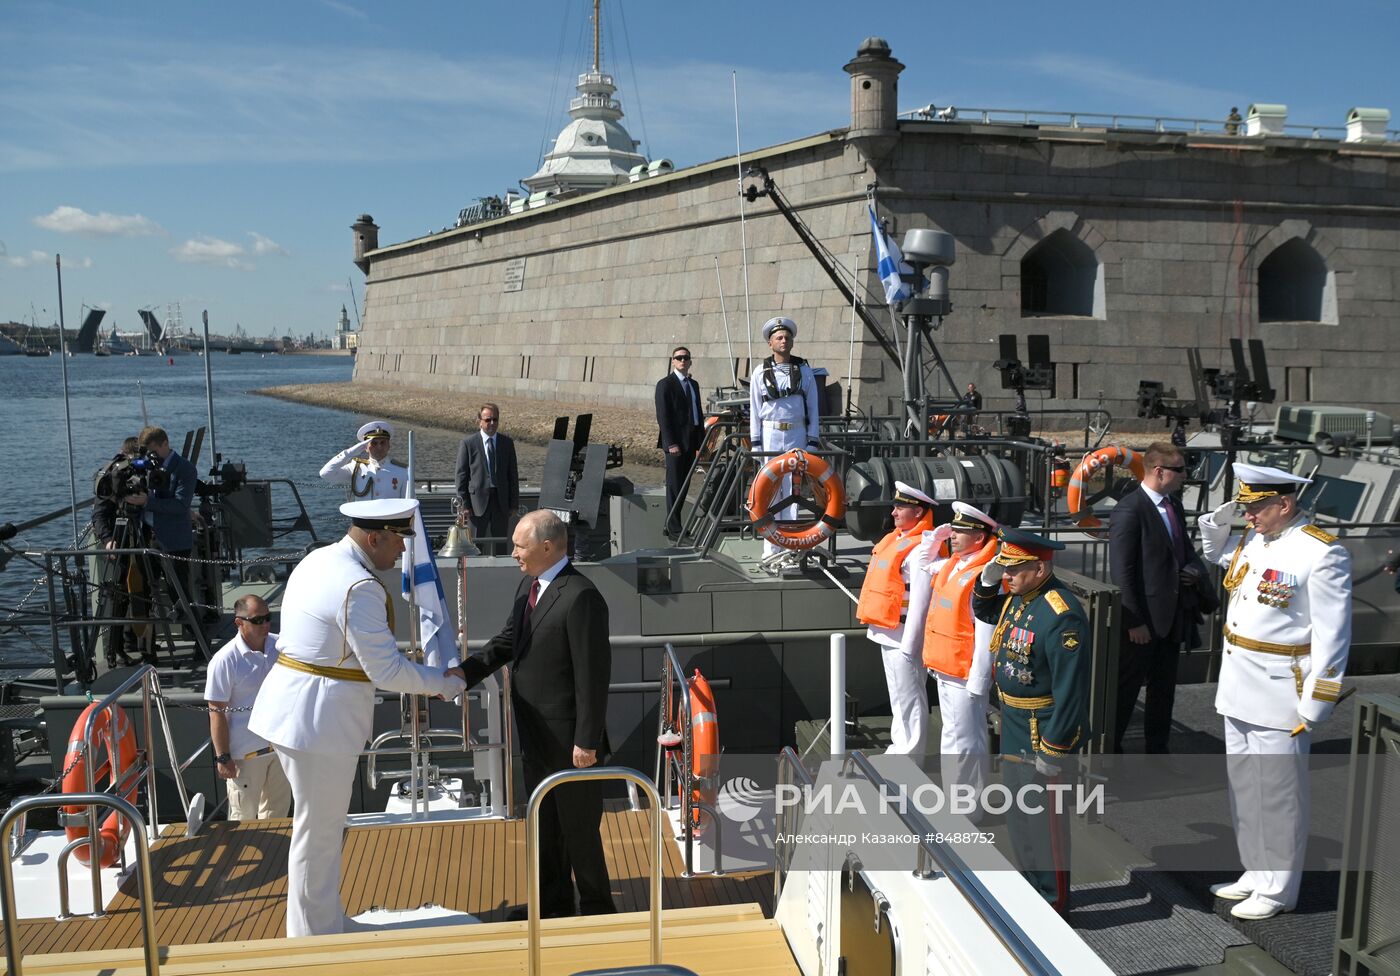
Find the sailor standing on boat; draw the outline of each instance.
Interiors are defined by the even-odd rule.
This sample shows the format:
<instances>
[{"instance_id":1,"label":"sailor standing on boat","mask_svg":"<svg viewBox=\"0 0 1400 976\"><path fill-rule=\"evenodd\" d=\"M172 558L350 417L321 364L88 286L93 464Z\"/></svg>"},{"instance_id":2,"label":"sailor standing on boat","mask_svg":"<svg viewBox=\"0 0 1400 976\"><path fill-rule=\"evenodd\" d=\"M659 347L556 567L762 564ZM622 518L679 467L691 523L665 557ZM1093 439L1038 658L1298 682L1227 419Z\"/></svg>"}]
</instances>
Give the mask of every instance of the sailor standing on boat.
<instances>
[{"instance_id":1,"label":"sailor standing on boat","mask_svg":"<svg viewBox=\"0 0 1400 976\"><path fill-rule=\"evenodd\" d=\"M351 499L403 499L407 486L407 469L389 459L392 428L385 420L375 420L361 426L357 432L360 441L329 459L319 472L321 478L335 484L347 484Z\"/></svg>"},{"instance_id":2,"label":"sailor standing on boat","mask_svg":"<svg viewBox=\"0 0 1400 976\"><path fill-rule=\"evenodd\" d=\"M251 732L272 744L290 783L295 803L288 872L287 935L292 936L338 934L348 927L339 896L342 834L359 756L372 730L375 689L456 698L466 687L459 667L441 670L414 663L398 651L392 628L390 596L375 572L394 568L404 548L403 539L412 536L416 499L357 501L340 506L353 524L339 543L310 552L290 575L281 607L282 629L277 644L278 656L258 695L248 724Z\"/></svg>"},{"instance_id":3,"label":"sailor standing on boat","mask_svg":"<svg viewBox=\"0 0 1400 976\"><path fill-rule=\"evenodd\" d=\"M1091 633L1082 606L1069 588L1053 576L1052 557L1065 545L1023 530L1001 527L1001 551L983 569L974 590L974 610L979 620L996 623L990 642L994 679L1002 706L1001 744L1004 784L1017 799L1006 813L1012 859L1027 879L1062 916L1069 910L1070 818L1062 792L1051 791L1071 771L1064 768L1082 748L1087 729L1092 648L1087 646ZM1034 787L1039 799L1023 800L1027 787ZM1003 595L1001 584L1003 574L1009 595Z\"/></svg>"},{"instance_id":4,"label":"sailor standing on boat","mask_svg":"<svg viewBox=\"0 0 1400 976\"><path fill-rule=\"evenodd\" d=\"M922 665L920 649L929 583L928 560L915 553L921 545L930 550L936 543L924 541L924 534L933 527L933 499L920 490L896 480L892 514L895 528L875 545L862 586L856 613L857 618L868 625L867 638L881 647L892 717L888 754L923 754L928 708L925 671ZM911 600L911 593L919 594L920 599Z\"/></svg>"},{"instance_id":5,"label":"sailor standing on boat","mask_svg":"<svg viewBox=\"0 0 1400 976\"><path fill-rule=\"evenodd\" d=\"M1229 593L1216 706L1224 721L1233 825L1245 871L1237 881L1211 887L1217 897L1238 902L1231 914L1243 919L1262 919L1296 908L1308 835L1309 790L1307 762L1312 728L1329 717L1340 695L1351 643L1351 557L1333 535L1307 522L1299 508L1296 491L1311 480L1274 468L1235 462L1232 469L1240 485L1235 499L1198 519L1205 559L1229 567L1223 584ZM1247 531L1231 536L1229 526L1237 502L1243 504Z\"/></svg>"},{"instance_id":6,"label":"sailor standing on boat","mask_svg":"<svg viewBox=\"0 0 1400 976\"><path fill-rule=\"evenodd\" d=\"M750 438L753 450L776 454L796 448L817 448L820 443L820 413L815 375L807 361L791 353L797 329L796 323L788 317L773 317L762 326L762 336L772 352L753 373L750 382ZM764 559L788 551L765 539ZM776 514L778 519L796 519L797 506L789 506ZM791 495L791 478L787 477L779 488L779 498Z\"/></svg>"},{"instance_id":7,"label":"sailor standing on boat","mask_svg":"<svg viewBox=\"0 0 1400 976\"><path fill-rule=\"evenodd\" d=\"M980 793L985 784L989 767L988 697L992 681L992 656L989 648L995 624L977 619L973 611L973 592L982 570L997 555L997 523L992 517L965 502L953 501L954 516L950 524L924 536L935 546L935 556L940 556L945 538L951 554L931 564L926 623L918 639L922 649L922 665L936 678L941 726L940 754L944 783L967 783Z\"/></svg>"}]
</instances>

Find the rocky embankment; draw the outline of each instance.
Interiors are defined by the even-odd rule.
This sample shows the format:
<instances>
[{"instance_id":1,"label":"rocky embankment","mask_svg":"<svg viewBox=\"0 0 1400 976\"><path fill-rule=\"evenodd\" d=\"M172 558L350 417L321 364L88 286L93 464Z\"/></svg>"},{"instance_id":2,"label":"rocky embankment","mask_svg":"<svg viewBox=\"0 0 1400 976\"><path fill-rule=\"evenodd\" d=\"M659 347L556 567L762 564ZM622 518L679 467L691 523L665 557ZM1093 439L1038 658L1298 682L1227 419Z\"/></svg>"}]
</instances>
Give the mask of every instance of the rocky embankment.
<instances>
[{"instance_id":1,"label":"rocky embankment","mask_svg":"<svg viewBox=\"0 0 1400 976\"><path fill-rule=\"evenodd\" d=\"M501 411L501 431L521 442L545 446L553 434L555 417L593 413L590 441L621 446L629 463L661 466L661 453L656 447L656 419L650 410L515 398L473 393L436 391L408 394L400 387L358 382L288 385L257 390L259 394L299 403L320 406L410 424L466 433L477 431L476 412L483 401L497 402Z\"/></svg>"}]
</instances>

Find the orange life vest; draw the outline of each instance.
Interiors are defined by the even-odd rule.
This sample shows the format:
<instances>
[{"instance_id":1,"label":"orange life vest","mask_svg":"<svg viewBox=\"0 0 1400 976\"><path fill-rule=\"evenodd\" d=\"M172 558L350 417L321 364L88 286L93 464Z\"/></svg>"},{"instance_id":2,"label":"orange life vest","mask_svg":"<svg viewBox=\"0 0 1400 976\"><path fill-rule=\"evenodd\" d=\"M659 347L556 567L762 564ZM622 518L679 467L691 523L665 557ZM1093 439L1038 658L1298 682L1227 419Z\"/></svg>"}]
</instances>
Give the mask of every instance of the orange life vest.
<instances>
[{"instance_id":1,"label":"orange life vest","mask_svg":"<svg viewBox=\"0 0 1400 976\"><path fill-rule=\"evenodd\" d=\"M975 646L975 621L971 607L970 595L983 567L996 555L998 540L993 533L984 546L962 567L957 567L958 557L951 557L940 567L931 584L930 607L926 623L923 647L923 663L928 668L952 677L966 678L970 671Z\"/></svg>"},{"instance_id":2,"label":"orange life vest","mask_svg":"<svg viewBox=\"0 0 1400 976\"><path fill-rule=\"evenodd\" d=\"M904 533L897 531L888 534L874 547L862 588L856 612L857 619L870 626L889 629L899 626L908 606L908 589L901 575L903 563L921 540L923 531L932 529L932 511L926 511L914 526Z\"/></svg>"}]
</instances>

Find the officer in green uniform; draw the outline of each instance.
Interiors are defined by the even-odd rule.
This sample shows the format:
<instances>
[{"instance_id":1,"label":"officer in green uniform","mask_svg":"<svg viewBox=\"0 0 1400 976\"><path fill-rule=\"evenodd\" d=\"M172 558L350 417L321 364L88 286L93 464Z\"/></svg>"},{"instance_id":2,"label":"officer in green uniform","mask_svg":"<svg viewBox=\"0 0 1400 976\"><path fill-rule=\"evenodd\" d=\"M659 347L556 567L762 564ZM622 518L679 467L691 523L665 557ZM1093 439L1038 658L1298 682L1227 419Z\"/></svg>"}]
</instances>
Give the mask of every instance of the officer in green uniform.
<instances>
[{"instance_id":1,"label":"officer in green uniform","mask_svg":"<svg viewBox=\"0 0 1400 976\"><path fill-rule=\"evenodd\" d=\"M1070 589L1053 575L1052 556L1063 544L1022 530L1002 527L1000 553L984 569L974 592L974 614L996 627L991 640L994 680L1001 703L1001 742L1003 782L1018 799L1025 785L1047 786L1067 779L1069 758L1080 751L1087 733L1091 655L1089 626L1083 608ZM1068 911L1069 879L1069 826L1073 800L1065 792L1035 791L1028 794L1029 802L1014 801L1007 816L1013 859L1032 885L1063 915Z\"/></svg>"}]
</instances>

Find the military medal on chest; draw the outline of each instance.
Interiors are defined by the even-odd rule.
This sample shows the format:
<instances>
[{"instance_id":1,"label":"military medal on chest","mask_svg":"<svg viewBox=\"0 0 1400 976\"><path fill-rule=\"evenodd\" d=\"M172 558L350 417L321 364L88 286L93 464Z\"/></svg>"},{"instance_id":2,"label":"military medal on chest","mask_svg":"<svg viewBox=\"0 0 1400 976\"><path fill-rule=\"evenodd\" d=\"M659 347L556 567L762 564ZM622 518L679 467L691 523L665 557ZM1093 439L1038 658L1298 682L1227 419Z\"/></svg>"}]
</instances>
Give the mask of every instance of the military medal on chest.
<instances>
[{"instance_id":1,"label":"military medal on chest","mask_svg":"<svg viewBox=\"0 0 1400 976\"><path fill-rule=\"evenodd\" d=\"M1273 569L1266 569L1261 576L1258 586L1257 600L1261 603L1279 609L1287 609L1298 585L1298 578L1294 575Z\"/></svg>"}]
</instances>

